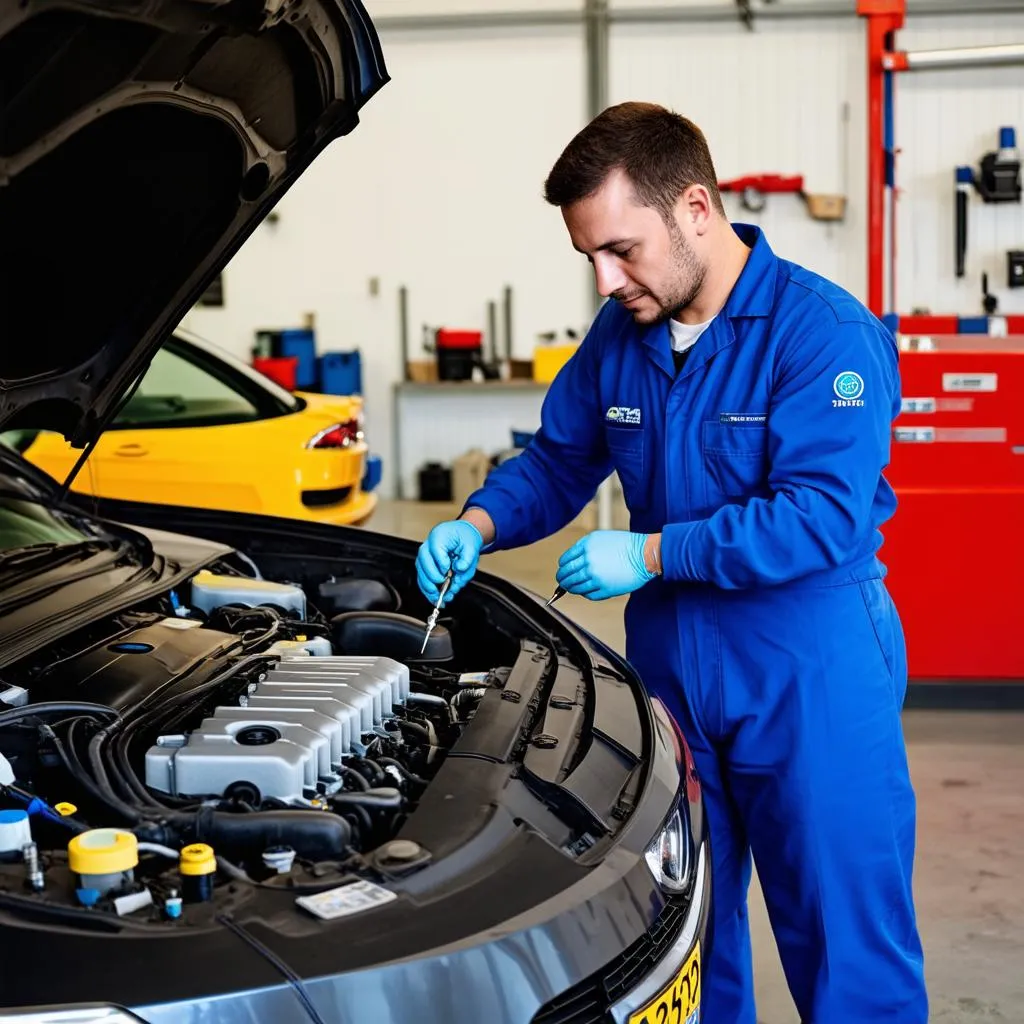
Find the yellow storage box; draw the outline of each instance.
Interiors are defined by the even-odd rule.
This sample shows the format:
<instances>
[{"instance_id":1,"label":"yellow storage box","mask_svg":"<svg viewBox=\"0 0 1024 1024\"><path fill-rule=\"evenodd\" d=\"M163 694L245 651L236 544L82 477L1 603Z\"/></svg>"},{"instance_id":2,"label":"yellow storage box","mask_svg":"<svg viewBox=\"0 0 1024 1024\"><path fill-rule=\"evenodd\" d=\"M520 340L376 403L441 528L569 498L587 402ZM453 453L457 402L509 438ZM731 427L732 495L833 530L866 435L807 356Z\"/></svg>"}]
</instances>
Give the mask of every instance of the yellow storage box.
<instances>
[{"instance_id":1,"label":"yellow storage box","mask_svg":"<svg viewBox=\"0 0 1024 1024\"><path fill-rule=\"evenodd\" d=\"M579 343L568 343L537 346L534 351L533 368L533 379L539 383L551 383L557 374L578 349Z\"/></svg>"}]
</instances>

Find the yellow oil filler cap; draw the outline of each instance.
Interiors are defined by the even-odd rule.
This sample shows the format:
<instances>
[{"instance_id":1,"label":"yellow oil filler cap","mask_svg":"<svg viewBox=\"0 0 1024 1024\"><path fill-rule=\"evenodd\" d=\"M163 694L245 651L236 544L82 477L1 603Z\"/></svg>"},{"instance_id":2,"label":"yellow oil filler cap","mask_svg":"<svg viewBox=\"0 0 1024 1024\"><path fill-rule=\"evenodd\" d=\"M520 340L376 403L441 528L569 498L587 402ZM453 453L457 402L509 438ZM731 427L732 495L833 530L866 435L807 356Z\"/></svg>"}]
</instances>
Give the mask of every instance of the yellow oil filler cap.
<instances>
[{"instance_id":1,"label":"yellow oil filler cap","mask_svg":"<svg viewBox=\"0 0 1024 1024\"><path fill-rule=\"evenodd\" d=\"M54 805L54 809L62 816L70 816L77 813L77 806L68 802L60 802Z\"/></svg>"},{"instance_id":2,"label":"yellow oil filler cap","mask_svg":"<svg viewBox=\"0 0 1024 1024\"><path fill-rule=\"evenodd\" d=\"M215 854L213 848L207 844L197 843L185 847L180 851L179 864L179 871L182 876L199 876L215 873L217 869Z\"/></svg>"},{"instance_id":3,"label":"yellow oil filler cap","mask_svg":"<svg viewBox=\"0 0 1024 1024\"><path fill-rule=\"evenodd\" d=\"M68 866L74 873L85 876L97 876L116 875L133 870L138 864L138 845L136 837L131 832L109 828L101 828L87 831L73 837L68 844Z\"/></svg>"}]
</instances>

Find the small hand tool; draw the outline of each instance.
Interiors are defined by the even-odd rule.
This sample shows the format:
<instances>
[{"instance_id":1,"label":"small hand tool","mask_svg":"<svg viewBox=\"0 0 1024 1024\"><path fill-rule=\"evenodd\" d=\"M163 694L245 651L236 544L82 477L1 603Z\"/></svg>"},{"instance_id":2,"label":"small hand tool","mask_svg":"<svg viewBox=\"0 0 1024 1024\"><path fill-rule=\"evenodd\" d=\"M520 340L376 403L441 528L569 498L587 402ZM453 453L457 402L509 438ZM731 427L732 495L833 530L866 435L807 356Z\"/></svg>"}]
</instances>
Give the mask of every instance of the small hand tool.
<instances>
[{"instance_id":1,"label":"small hand tool","mask_svg":"<svg viewBox=\"0 0 1024 1024\"><path fill-rule=\"evenodd\" d=\"M427 621L425 636L420 654L424 653L431 634L437 623L443 600L451 584L454 577L454 570L450 568L441 586L438 599Z\"/></svg>"},{"instance_id":2,"label":"small hand tool","mask_svg":"<svg viewBox=\"0 0 1024 1024\"><path fill-rule=\"evenodd\" d=\"M546 608L551 606L563 597L567 592L562 586L557 586L552 596L546 603L544 607Z\"/></svg>"}]
</instances>

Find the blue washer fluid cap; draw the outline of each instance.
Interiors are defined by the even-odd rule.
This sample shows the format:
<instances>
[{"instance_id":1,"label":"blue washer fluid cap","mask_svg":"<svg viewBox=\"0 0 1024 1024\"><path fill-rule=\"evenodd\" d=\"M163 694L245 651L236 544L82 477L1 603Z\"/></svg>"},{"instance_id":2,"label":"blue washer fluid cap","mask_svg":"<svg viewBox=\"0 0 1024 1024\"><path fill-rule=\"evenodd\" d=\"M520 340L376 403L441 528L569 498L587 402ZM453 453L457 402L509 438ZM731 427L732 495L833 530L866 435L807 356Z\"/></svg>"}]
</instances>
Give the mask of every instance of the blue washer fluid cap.
<instances>
[{"instance_id":1,"label":"blue washer fluid cap","mask_svg":"<svg viewBox=\"0 0 1024 1024\"><path fill-rule=\"evenodd\" d=\"M100 894L99 890L91 888L80 888L75 891L80 904L86 907L92 907L100 900Z\"/></svg>"},{"instance_id":2,"label":"blue washer fluid cap","mask_svg":"<svg viewBox=\"0 0 1024 1024\"><path fill-rule=\"evenodd\" d=\"M999 137L1000 140L999 145L1000 149L1012 149L1016 148L1016 136L1015 129L1011 126L1004 126L1000 128Z\"/></svg>"},{"instance_id":3,"label":"blue washer fluid cap","mask_svg":"<svg viewBox=\"0 0 1024 1024\"><path fill-rule=\"evenodd\" d=\"M0 810L0 825L16 824L21 821L27 820L28 816L28 811L17 809Z\"/></svg>"},{"instance_id":4,"label":"blue washer fluid cap","mask_svg":"<svg viewBox=\"0 0 1024 1024\"><path fill-rule=\"evenodd\" d=\"M973 172L971 167L967 166L961 166L956 168L956 182L959 184L965 184L969 185L973 183Z\"/></svg>"}]
</instances>

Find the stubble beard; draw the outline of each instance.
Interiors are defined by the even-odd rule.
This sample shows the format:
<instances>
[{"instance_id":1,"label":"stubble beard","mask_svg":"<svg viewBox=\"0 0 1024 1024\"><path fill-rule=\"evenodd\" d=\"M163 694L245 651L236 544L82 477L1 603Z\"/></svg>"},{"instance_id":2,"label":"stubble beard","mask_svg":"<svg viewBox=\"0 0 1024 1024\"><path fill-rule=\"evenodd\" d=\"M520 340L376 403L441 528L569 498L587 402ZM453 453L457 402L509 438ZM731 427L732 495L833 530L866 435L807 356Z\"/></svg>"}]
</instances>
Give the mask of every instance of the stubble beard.
<instances>
[{"instance_id":1,"label":"stubble beard","mask_svg":"<svg viewBox=\"0 0 1024 1024\"><path fill-rule=\"evenodd\" d=\"M677 224L671 222L668 227L672 245L669 259L674 279L673 291L663 299L652 295L659 303L659 310L653 315L634 314L634 322L646 325L660 324L674 318L691 304L700 293L707 273L707 268L687 242Z\"/></svg>"}]
</instances>

